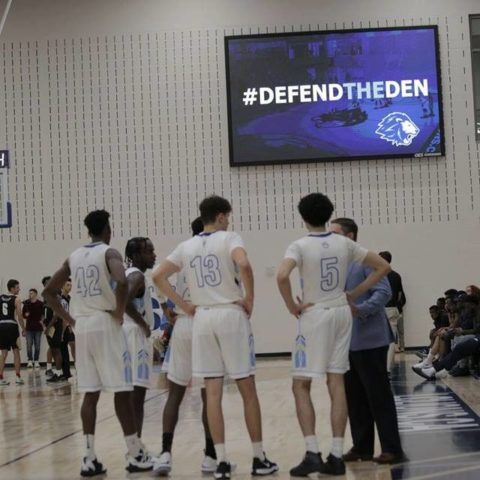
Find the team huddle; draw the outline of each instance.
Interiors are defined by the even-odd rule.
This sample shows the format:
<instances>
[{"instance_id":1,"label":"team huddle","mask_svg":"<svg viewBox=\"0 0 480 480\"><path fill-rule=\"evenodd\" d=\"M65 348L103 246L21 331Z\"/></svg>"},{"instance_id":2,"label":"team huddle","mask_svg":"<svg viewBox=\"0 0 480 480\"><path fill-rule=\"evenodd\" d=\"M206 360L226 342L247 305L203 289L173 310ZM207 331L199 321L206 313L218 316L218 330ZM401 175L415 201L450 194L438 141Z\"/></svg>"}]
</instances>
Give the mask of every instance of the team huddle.
<instances>
[{"instance_id":1,"label":"team huddle","mask_svg":"<svg viewBox=\"0 0 480 480\"><path fill-rule=\"evenodd\" d=\"M153 317L150 297L144 273L154 266L156 258L153 244L146 236L129 239L125 254L128 266L126 270L121 254L109 246L111 235L108 212L98 210L88 214L84 221L93 242L75 250L52 277L42 294L50 308L75 330L78 391L85 393L81 411L85 448L81 469L81 476L94 476L107 472L95 453L94 440L97 403L102 390L114 393L115 410L125 436L128 472L153 471L154 475L167 476L172 469L172 444L180 406L187 386L194 376L202 383L203 419L205 434L205 455L201 467L202 473L213 473L215 479L230 479L233 468L226 451L222 398L224 378L228 376L235 381L243 401L246 425L252 445L252 475L269 475L278 471L278 466L266 457L262 439L262 417L255 384L255 350L250 318L254 304L254 276L243 241L237 233L227 231L232 207L226 199L213 195L200 202L200 217L192 223L193 237L179 244L153 272L152 279L161 294L175 304L174 310L166 311L174 326L162 369L168 374L169 392L163 415L162 452L152 455L142 441L143 407L152 369L153 354L150 339ZM352 327L352 302L389 273L391 267L380 256L365 249L349 238L327 231L326 226L333 212L333 205L326 196L315 192L301 199L298 209L310 233L289 246L278 270L277 281L280 292L290 313L298 319L298 329L292 353L293 390L299 423L305 440L306 453L300 464L289 470L292 476L306 476L314 472L333 475L344 475L343 442L348 416L343 376L349 369L349 350ZM325 461L321 457L315 432L315 413L310 394L311 380L326 375L331 404L332 449ZM365 264L371 272L364 281L349 291L345 291L348 268L353 262ZM69 312L60 303L57 292L70 276L73 283ZM300 271L303 298L293 299L290 277L295 267ZM170 282L176 274L175 288Z\"/></svg>"}]
</instances>

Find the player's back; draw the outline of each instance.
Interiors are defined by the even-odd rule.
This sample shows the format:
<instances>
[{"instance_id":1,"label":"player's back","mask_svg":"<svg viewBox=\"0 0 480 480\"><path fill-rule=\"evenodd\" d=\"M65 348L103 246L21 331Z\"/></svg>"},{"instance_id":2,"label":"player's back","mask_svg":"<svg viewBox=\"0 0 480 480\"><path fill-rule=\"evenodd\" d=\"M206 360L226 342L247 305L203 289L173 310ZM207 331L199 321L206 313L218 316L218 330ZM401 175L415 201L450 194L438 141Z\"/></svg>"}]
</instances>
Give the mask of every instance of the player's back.
<instances>
[{"instance_id":1,"label":"player's back","mask_svg":"<svg viewBox=\"0 0 480 480\"><path fill-rule=\"evenodd\" d=\"M219 305L233 303L240 300L243 296L238 277L237 268L231 256L234 249L238 247L244 248L243 243L239 235L233 232L217 231L212 233L204 232L180 244L169 258L171 260L182 268L190 295L193 304L201 306Z\"/></svg>"},{"instance_id":2,"label":"player's back","mask_svg":"<svg viewBox=\"0 0 480 480\"><path fill-rule=\"evenodd\" d=\"M79 248L70 255L69 260L69 264L71 272L73 285L70 306L70 311L73 317L90 316L100 311L102 312L114 310L116 306L116 301L111 276L106 261L106 252L110 248L107 244L101 243L93 243Z\"/></svg>"},{"instance_id":3,"label":"player's back","mask_svg":"<svg viewBox=\"0 0 480 480\"><path fill-rule=\"evenodd\" d=\"M346 237L331 233L312 233L294 242L288 247L286 256L295 260L300 272L304 303L322 303L334 305L346 304L345 289L349 264L353 262L362 262L367 253L366 249Z\"/></svg>"},{"instance_id":4,"label":"player's back","mask_svg":"<svg viewBox=\"0 0 480 480\"><path fill-rule=\"evenodd\" d=\"M15 306L16 296L9 294L2 294L0 297L0 322L11 323L17 323L15 319Z\"/></svg>"}]
</instances>

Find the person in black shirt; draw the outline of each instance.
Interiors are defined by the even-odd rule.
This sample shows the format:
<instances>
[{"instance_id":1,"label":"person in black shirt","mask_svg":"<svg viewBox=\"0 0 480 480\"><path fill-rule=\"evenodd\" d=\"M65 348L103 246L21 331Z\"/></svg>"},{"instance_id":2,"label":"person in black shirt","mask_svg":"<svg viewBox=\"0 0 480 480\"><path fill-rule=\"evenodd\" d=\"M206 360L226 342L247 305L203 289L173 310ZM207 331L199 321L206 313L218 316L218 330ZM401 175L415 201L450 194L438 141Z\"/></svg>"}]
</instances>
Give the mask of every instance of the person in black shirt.
<instances>
[{"instance_id":1,"label":"person in black shirt","mask_svg":"<svg viewBox=\"0 0 480 480\"><path fill-rule=\"evenodd\" d=\"M401 277L396 271L392 270L387 277L391 288L392 294L390 301L386 304L385 309L388 318L398 344L397 352L404 352L404 331L403 308L406 302L406 297L403 289ZM389 373L393 365L395 350L395 345L393 342L389 347L387 358L387 368ZM391 253L387 251L383 251L378 254L389 263L391 263L392 257Z\"/></svg>"},{"instance_id":2,"label":"person in black shirt","mask_svg":"<svg viewBox=\"0 0 480 480\"><path fill-rule=\"evenodd\" d=\"M19 329L19 323L24 337L25 333L25 326L22 311L22 304L18 294L20 290L19 281L12 279L7 282L8 294L0 295L0 348L1 352L0 359L0 386L4 386L10 383L3 378L4 369L9 350L13 350L14 364L16 375L16 384L21 386L24 382L20 372L21 364L19 348Z\"/></svg>"}]
</instances>

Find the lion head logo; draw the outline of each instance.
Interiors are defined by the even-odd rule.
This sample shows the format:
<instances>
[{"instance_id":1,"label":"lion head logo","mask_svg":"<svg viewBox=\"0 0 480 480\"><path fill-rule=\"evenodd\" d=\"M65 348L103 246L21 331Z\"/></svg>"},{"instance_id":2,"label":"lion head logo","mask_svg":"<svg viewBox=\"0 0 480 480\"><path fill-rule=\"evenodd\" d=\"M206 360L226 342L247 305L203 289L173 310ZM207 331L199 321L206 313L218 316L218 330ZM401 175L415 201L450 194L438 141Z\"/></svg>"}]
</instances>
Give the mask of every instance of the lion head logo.
<instances>
[{"instance_id":1,"label":"lion head logo","mask_svg":"<svg viewBox=\"0 0 480 480\"><path fill-rule=\"evenodd\" d=\"M389 114L381 120L375 133L379 135L381 139L386 140L396 146L409 146L415 137L419 134L420 130L406 113L394 112Z\"/></svg>"}]
</instances>

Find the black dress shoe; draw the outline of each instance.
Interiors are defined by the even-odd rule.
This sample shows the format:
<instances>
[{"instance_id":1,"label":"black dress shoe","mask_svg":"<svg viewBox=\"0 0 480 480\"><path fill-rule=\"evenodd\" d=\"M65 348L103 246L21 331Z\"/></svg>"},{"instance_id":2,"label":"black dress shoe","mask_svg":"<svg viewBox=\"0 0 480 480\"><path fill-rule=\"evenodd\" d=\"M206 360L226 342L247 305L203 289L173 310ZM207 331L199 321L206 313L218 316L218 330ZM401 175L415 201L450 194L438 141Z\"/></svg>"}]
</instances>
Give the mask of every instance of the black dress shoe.
<instances>
[{"instance_id":1,"label":"black dress shoe","mask_svg":"<svg viewBox=\"0 0 480 480\"><path fill-rule=\"evenodd\" d=\"M382 453L378 456L373 458L373 462L380 464L394 464L401 463L407 461L407 457L406 459L404 452L395 453L391 453L385 452L383 453Z\"/></svg>"},{"instance_id":2,"label":"black dress shoe","mask_svg":"<svg viewBox=\"0 0 480 480\"><path fill-rule=\"evenodd\" d=\"M353 449L350 450L350 451L343 455L343 461L346 462L367 461L371 461L373 458L373 454L361 453L358 452Z\"/></svg>"}]
</instances>

